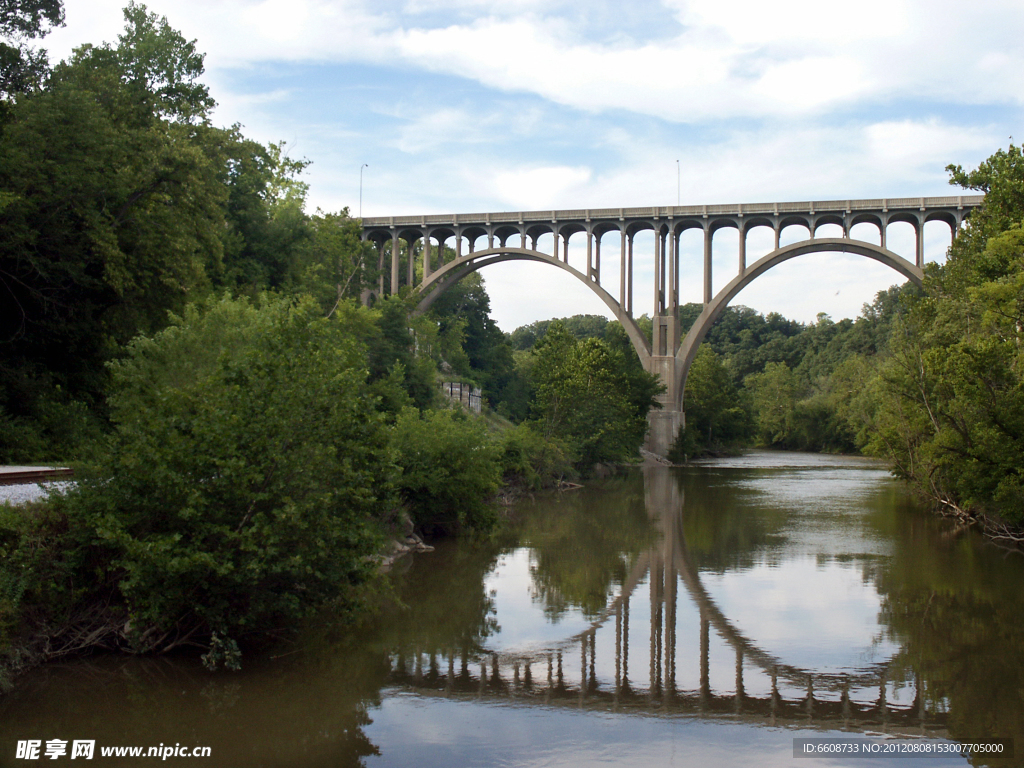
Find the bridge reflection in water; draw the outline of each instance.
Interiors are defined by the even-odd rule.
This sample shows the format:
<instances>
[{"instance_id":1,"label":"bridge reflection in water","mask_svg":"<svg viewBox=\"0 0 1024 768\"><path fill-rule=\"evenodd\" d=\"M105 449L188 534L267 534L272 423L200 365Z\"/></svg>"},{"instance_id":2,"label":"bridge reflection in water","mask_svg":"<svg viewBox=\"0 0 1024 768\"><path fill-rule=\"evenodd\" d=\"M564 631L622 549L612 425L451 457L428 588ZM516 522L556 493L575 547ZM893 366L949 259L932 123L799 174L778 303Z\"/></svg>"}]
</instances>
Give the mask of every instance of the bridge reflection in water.
<instances>
[{"instance_id":1,"label":"bridge reflection in water","mask_svg":"<svg viewBox=\"0 0 1024 768\"><path fill-rule=\"evenodd\" d=\"M493 698L525 705L569 706L583 709L663 715L725 715L755 724L883 732L947 737L945 713L926 711L924 692L916 679L890 669L888 661L842 671L802 668L774 656L734 626L702 585L683 531L683 494L672 472L647 470L644 479L646 509L663 536L637 559L617 596L587 630L541 649L495 651L462 649L427 653L404 651L392 655L390 681L425 696ZM712 631L734 655L733 679L712 680ZM680 592L693 603L699 618L699 632L679 635ZM649 619L646 648L636 649L638 616L630 617L646 580L649 613L640 612L639 620ZM645 662L646 669L631 668L631 652ZM685 687L676 676L682 670L682 677L700 681L695 687Z\"/></svg>"}]
</instances>

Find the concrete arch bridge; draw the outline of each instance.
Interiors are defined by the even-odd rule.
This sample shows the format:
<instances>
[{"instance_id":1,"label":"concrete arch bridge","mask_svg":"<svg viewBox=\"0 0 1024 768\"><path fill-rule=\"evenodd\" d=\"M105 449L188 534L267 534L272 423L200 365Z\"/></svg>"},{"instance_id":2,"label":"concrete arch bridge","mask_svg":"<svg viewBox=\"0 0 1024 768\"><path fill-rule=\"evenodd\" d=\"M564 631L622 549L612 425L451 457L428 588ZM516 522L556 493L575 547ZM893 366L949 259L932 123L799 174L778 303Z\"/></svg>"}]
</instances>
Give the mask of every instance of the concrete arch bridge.
<instances>
[{"instance_id":1,"label":"concrete arch bridge","mask_svg":"<svg viewBox=\"0 0 1024 768\"><path fill-rule=\"evenodd\" d=\"M362 237L377 246L381 271L378 294L397 293L403 285L413 286L420 296L418 311L425 311L444 291L472 272L492 264L517 260L544 263L568 272L596 294L625 329L645 369L658 375L667 389L661 398L662 410L651 411L647 449L666 456L683 423L683 397L686 378L701 341L732 299L746 286L772 268L792 258L815 252L851 253L878 261L919 285L923 276L925 223L935 220L945 222L955 234L969 213L983 202L984 195L710 205L375 217L362 219ZM690 228L703 232L703 312L682 338L678 318L680 287L680 237ZM653 338L649 341L634 319L634 259L634 237L645 230L654 233L653 266ZM713 234L728 227L739 231L738 266L734 277L716 294L712 292ZM915 253L903 257L887 248L887 228L893 223L909 223L915 231ZM747 234L761 226L774 231L775 249L747 264ZM602 277L602 246L610 238L619 245L619 275ZM586 241L586 267L580 270L569 264L569 241L577 234ZM402 275L400 257L403 240L410 255L422 239L422 273L418 275L411 257ZM807 228L809 239L786 246L780 244L782 231L790 225ZM851 238L851 229L860 224L871 224L879 230L879 244ZM817 230L826 224L842 227L842 238L815 238ZM551 252L538 251L538 239L549 234L554 238ZM454 259L444 262L447 243L453 242ZM385 244L390 242L390 270L385 263Z\"/></svg>"}]
</instances>

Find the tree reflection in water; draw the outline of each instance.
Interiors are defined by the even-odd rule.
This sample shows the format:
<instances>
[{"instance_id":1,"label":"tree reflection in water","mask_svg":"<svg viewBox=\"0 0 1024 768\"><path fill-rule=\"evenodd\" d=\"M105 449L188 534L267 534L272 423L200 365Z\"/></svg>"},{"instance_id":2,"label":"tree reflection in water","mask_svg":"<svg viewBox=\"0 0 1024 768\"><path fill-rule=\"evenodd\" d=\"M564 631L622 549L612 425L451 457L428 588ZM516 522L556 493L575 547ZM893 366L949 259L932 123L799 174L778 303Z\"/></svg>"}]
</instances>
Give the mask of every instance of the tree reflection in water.
<instances>
[{"instance_id":1,"label":"tree reflection in water","mask_svg":"<svg viewBox=\"0 0 1024 768\"><path fill-rule=\"evenodd\" d=\"M880 471L833 477L840 469L789 470L709 467L674 470L657 469L595 484L591 489L522 505L520 525L497 540L440 542L435 552L399 562L392 579L394 600L361 627L310 627L299 641L247 659L241 674L209 676L195 660L102 658L37 670L0 700L0 749L28 738L96 739L101 744L195 744L212 746L212 765L327 766L369 764L395 750L392 703L411 693L427 713L433 699L463 700L470 709L493 701L516 703L501 715L514 720L522 707L569 707L582 712L680 714L706 723L724 717L745 727L784 725L805 729L873 730L968 739L1009 736L1024 746L1024 623L1024 558L1004 554L914 507ZM871 625L896 652L866 665L824 669L772 645L762 628L789 620L768 600L759 601L758 578L774 573L794 557L809 558L811 571L839 564L879 602ZM527 549L533 613L503 614L493 588L502 559ZM758 610L754 621L737 614L728 594L708 587L723 582L749 593ZM518 646L500 642L515 629L525 637L542 627L560 639ZM831 641L825 636L806 638L811 647ZM382 718L392 723L392 732L372 722Z\"/></svg>"}]
</instances>

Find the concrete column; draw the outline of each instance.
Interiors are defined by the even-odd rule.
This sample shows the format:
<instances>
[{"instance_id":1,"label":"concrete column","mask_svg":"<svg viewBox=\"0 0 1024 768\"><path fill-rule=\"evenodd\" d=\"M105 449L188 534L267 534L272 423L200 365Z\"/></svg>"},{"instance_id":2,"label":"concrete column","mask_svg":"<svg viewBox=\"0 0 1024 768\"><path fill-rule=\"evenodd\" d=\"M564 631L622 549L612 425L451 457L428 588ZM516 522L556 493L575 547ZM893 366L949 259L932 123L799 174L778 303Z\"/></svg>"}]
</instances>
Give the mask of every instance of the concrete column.
<instances>
[{"instance_id":1,"label":"concrete column","mask_svg":"<svg viewBox=\"0 0 1024 768\"><path fill-rule=\"evenodd\" d=\"M461 234L456 234L455 241L456 239L456 259L461 258L462 254L462 238ZM443 264L443 253L439 261L439 266Z\"/></svg>"},{"instance_id":2,"label":"concrete column","mask_svg":"<svg viewBox=\"0 0 1024 768\"><path fill-rule=\"evenodd\" d=\"M525 229L521 233L521 248L526 249L527 243L527 237Z\"/></svg>"},{"instance_id":3,"label":"concrete column","mask_svg":"<svg viewBox=\"0 0 1024 768\"><path fill-rule=\"evenodd\" d=\"M595 281L600 285L601 259L601 254L600 250L601 244L600 235L595 236L594 259L594 273Z\"/></svg>"},{"instance_id":4,"label":"concrete column","mask_svg":"<svg viewBox=\"0 0 1024 768\"><path fill-rule=\"evenodd\" d=\"M615 692L616 700L620 693L622 680L621 674L622 632L622 602L620 601L616 608L615 621Z\"/></svg>"},{"instance_id":5,"label":"concrete column","mask_svg":"<svg viewBox=\"0 0 1024 768\"><path fill-rule=\"evenodd\" d=\"M736 647L736 665L735 690L734 705L735 711L738 715L742 708L742 704L745 693L743 679L743 653L740 647Z\"/></svg>"},{"instance_id":6,"label":"concrete column","mask_svg":"<svg viewBox=\"0 0 1024 768\"><path fill-rule=\"evenodd\" d=\"M648 415L648 432L646 438L646 449L657 455L666 457L677 437L680 429L684 422L684 413L679 409L678 384L676 377L676 361L673 350L669 348L669 340L678 337L678 318L669 315L659 314L652 318L654 326L652 353L647 370L657 376L667 390L657 397L662 408L651 410Z\"/></svg>"},{"instance_id":7,"label":"concrete column","mask_svg":"<svg viewBox=\"0 0 1024 768\"><path fill-rule=\"evenodd\" d=\"M704 232L704 271L703 275L704 291L704 305L707 306L711 301L713 297L712 290L712 249L713 233L709 225Z\"/></svg>"},{"instance_id":8,"label":"concrete column","mask_svg":"<svg viewBox=\"0 0 1024 768\"><path fill-rule=\"evenodd\" d=\"M586 275L588 279L592 279L594 273L593 264L593 236L591 231L587 230L585 233L586 239L587 261Z\"/></svg>"},{"instance_id":9,"label":"concrete column","mask_svg":"<svg viewBox=\"0 0 1024 768\"><path fill-rule=\"evenodd\" d=\"M384 241L382 239L378 241L378 270L379 274L378 281L378 297L383 299L384 291Z\"/></svg>"},{"instance_id":10,"label":"concrete column","mask_svg":"<svg viewBox=\"0 0 1024 768\"><path fill-rule=\"evenodd\" d=\"M915 264L919 268L923 268L924 264L924 243L923 230L924 224L919 220L915 230L916 258Z\"/></svg>"},{"instance_id":11,"label":"concrete column","mask_svg":"<svg viewBox=\"0 0 1024 768\"><path fill-rule=\"evenodd\" d=\"M622 628L622 688L628 688L628 669L629 647L629 595L626 595L622 603L622 615L623 619Z\"/></svg>"},{"instance_id":12,"label":"concrete column","mask_svg":"<svg viewBox=\"0 0 1024 768\"><path fill-rule=\"evenodd\" d=\"M626 295L628 306L627 313L631 318L633 314L633 235L628 235L627 270L627 291Z\"/></svg>"},{"instance_id":13,"label":"concrete column","mask_svg":"<svg viewBox=\"0 0 1024 768\"><path fill-rule=\"evenodd\" d=\"M780 247L781 229L781 225L777 223L775 229L775 250L778 250Z\"/></svg>"},{"instance_id":14,"label":"concrete column","mask_svg":"<svg viewBox=\"0 0 1024 768\"><path fill-rule=\"evenodd\" d=\"M666 311L670 314L676 314L676 294L677 276L679 269L676 259L676 235L670 227L669 232L669 236L666 242L666 256L669 262L668 295L666 298Z\"/></svg>"},{"instance_id":15,"label":"concrete column","mask_svg":"<svg viewBox=\"0 0 1024 768\"><path fill-rule=\"evenodd\" d=\"M680 261L681 257L680 252L680 241L681 233L678 232L673 235L673 260L675 276L672 288L673 292L673 305L675 309L674 315L678 318L678 313L680 290Z\"/></svg>"},{"instance_id":16,"label":"concrete column","mask_svg":"<svg viewBox=\"0 0 1024 768\"><path fill-rule=\"evenodd\" d=\"M663 312L662 292L662 287L660 283L661 267L660 240L660 233L655 231L654 245L655 249L654 258L654 295L653 314L655 318ZM654 331L655 337L659 333L656 321Z\"/></svg>"},{"instance_id":17,"label":"concrete column","mask_svg":"<svg viewBox=\"0 0 1024 768\"><path fill-rule=\"evenodd\" d=\"M668 234L668 256L669 270L668 283L669 287L668 306L668 312L673 315L677 315L678 303L678 251L677 244L678 242L676 234L670 230Z\"/></svg>"},{"instance_id":18,"label":"concrete column","mask_svg":"<svg viewBox=\"0 0 1024 768\"><path fill-rule=\"evenodd\" d=\"M563 249L563 259L564 263L568 264L569 254L569 236L565 235L562 239ZM556 258L557 256L557 250L556 252Z\"/></svg>"},{"instance_id":19,"label":"concrete column","mask_svg":"<svg viewBox=\"0 0 1024 768\"><path fill-rule=\"evenodd\" d=\"M620 293L619 300L620 306L624 312L628 312L626 300L626 232L624 228L620 230L620 237L621 241L620 248Z\"/></svg>"},{"instance_id":20,"label":"concrete column","mask_svg":"<svg viewBox=\"0 0 1024 768\"><path fill-rule=\"evenodd\" d=\"M659 232L656 236L660 239L661 264L660 269L660 277L662 312L666 312L670 302L671 283L667 280L668 249L667 234Z\"/></svg>"},{"instance_id":21,"label":"concrete column","mask_svg":"<svg viewBox=\"0 0 1024 768\"><path fill-rule=\"evenodd\" d=\"M424 280L428 279L431 273L431 248L429 235L424 237L423 254L423 278ZM439 239L439 252L443 253L443 242Z\"/></svg>"},{"instance_id":22,"label":"concrete column","mask_svg":"<svg viewBox=\"0 0 1024 768\"><path fill-rule=\"evenodd\" d=\"M677 607L677 567L676 536L667 536L664 545L666 550L664 587L665 619L664 629L665 635L664 673L665 687L665 695L669 700L675 696L676 680L675 672Z\"/></svg>"},{"instance_id":23,"label":"concrete column","mask_svg":"<svg viewBox=\"0 0 1024 768\"><path fill-rule=\"evenodd\" d=\"M650 619L649 678L648 696L653 699L658 685L658 677L660 672L658 660L660 620L660 607L658 600L656 580L658 576L656 560L652 560L650 568L649 585Z\"/></svg>"},{"instance_id":24,"label":"concrete column","mask_svg":"<svg viewBox=\"0 0 1024 768\"><path fill-rule=\"evenodd\" d=\"M488 232L488 247L489 249L493 249L494 245L494 238L493 231L489 231L491 232Z\"/></svg>"},{"instance_id":25,"label":"concrete column","mask_svg":"<svg viewBox=\"0 0 1024 768\"><path fill-rule=\"evenodd\" d=\"M739 229L739 275L744 275L746 268L746 239L747 233L741 221Z\"/></svg>"},{"instance_id":26,"label":"concrete column","mask_svg":"<svg viewBox=\"0 0 1024 768\"><path fill-rule=\"evenodd\" d=\"M579 695L580 701L582 707L586 692L587 672L587 636L585 633L581 639L581 675Z\"/></svg>"},{"instance_id":27,"label":"concrete column","mask_svg":"<svg viewBox=\"0 0 1024 768\"><path fill-rule=\"evenodd\" d=\"M412 238L407 241L407 285L411 287L413 286L415 281L414 248L415 244L418 240L418 238Z\"/></svg>"},{"instance_id":28,"label":"concrete column","mask_svg":"<svg viewBox=\"0 0 1024 768\"><path fill-rule=\"evenodd\" d=\"M397 231L393 234L392 249L391 280L391 294L394 295L398 293L399 285L399 239Z\"/></svg>"},{"instance_id":29,"label":"concrete column","mask_svg":"<svg viewBox=\"0 0 1024 768\"><path fill-rule=\"evenodd\" d=\"M553 251L552 255L555 260L558 260L559 256L559 239L557 230L553 230ZM536 250L536 237L534 243L534 247Z\"/></svg>"},{"instance_id":30,"label":"concrete column","mask_svg":"<svg viewBox=\"0 0 1024 768\"><path fill-rule=\"evenodd\" d=\"M468 253L470 254L474 253L475 249L475 244L476 238L472 238L468 240Z\"/></svg>"}]
</instances>

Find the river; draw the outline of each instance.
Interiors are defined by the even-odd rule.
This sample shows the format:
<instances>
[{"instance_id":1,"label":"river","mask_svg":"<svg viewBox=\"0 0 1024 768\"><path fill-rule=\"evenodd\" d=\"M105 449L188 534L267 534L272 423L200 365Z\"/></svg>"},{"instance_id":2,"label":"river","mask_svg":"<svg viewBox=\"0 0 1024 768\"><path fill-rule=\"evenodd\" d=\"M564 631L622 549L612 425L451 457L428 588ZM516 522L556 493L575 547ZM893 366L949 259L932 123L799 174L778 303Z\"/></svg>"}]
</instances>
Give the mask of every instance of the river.
<instances>
[{"instance_id":1,"label":"river","mask_svg":"<svg viewBox=\"0 0 1024 768\"><path fill-rule=\"evenodd\" d=\"M285 766L717 766L866 765L875 761L852 755L796 759L793 739L902 737L938 745L1003 738L1024 750L1024 559L921 509L879 464L859 458L767 452L678 468L653 468L595 482L582 490L524 500L515 508L516 523L496 541L441 541L434 552L405 557L390 576L394 597L379 614L355 630L323 622L261 656L246 657L242 672L209 674L191 658L140 659L100 657L36 669L0 700L0 765L40 764L16 758L17 742L66 740L69 753L45 764L69 763L73 741L95 741L94 765L148 765L160 758L102 758L102 747L210 748L208 758L168 757L166 763L255 768ZM931 756L910 765L1012 765L1015 760Z\"/></svg>"}]
</instances>

